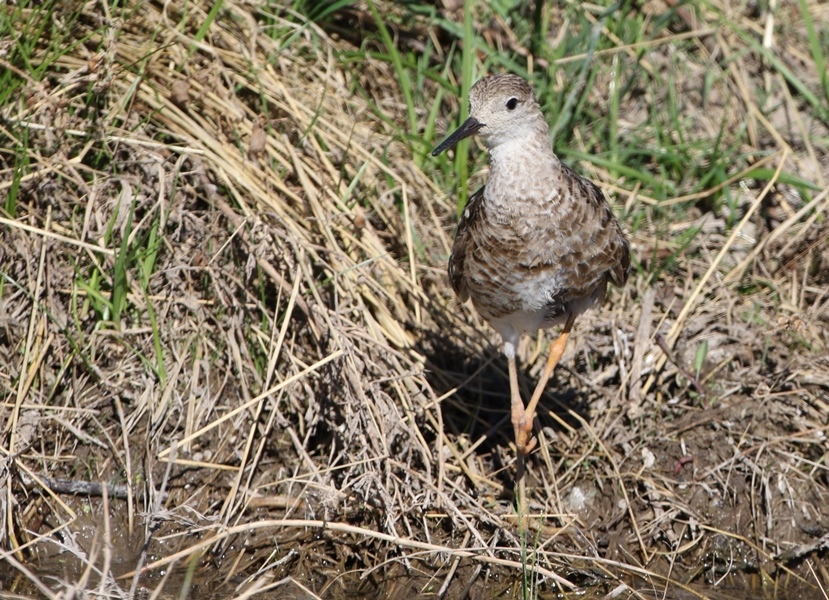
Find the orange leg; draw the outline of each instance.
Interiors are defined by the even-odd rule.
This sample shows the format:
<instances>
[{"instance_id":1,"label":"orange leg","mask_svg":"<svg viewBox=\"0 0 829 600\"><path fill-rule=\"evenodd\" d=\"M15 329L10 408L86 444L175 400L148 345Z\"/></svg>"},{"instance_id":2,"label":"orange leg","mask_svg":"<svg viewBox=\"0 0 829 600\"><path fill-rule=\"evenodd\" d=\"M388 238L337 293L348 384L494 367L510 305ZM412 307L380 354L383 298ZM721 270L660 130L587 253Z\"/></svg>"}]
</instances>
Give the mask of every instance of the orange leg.
<instances>
[{"instance_id":1,"label":"orange leg","mask_svg":"<svg viewBox=\"0 0 829 600\"><path fill-rule=\"evenodd\" d=\"M508 357L509 378L510 384L511 412L511 419L514 429L516 443L519 439L521 427L521 422L524 417L525 410L519 387L517 373L516 360L514 355Z\"/></svg>"},{"instance_id":2,"label":"orange leg","mask_svg":"<svg viewBox=\"0 0 829 600\"><path fill-rule=\"evenodd\" d=\"M518 443L521 433L521 423L525 414L525 410L520 391L517 374L516 360L513 352L508 358L511 399L511 420L514 428L516 443ZM520 532L526 532L528 525L528 499L526 490L525 465L525 454L519 445L517 459L515 480L518 484L517 497L518 526Z\"/></svg>"},{"instance_id":3,"label":"orange leg","mask_svg":"<svg viewBox=\"0 0 829 600\"><path fill-rule=\"evenodd\" d=\"M516 442L519 452L526 456L534 447L537 441L531 437L536 408L543 392L548 382L563 354L576 316L570 313L560 336L550 345L550 353L543 372L530 401L526 408L516 420L516 407L513 400L512 414L516 435Z\"/></svg>"}]
</instances>

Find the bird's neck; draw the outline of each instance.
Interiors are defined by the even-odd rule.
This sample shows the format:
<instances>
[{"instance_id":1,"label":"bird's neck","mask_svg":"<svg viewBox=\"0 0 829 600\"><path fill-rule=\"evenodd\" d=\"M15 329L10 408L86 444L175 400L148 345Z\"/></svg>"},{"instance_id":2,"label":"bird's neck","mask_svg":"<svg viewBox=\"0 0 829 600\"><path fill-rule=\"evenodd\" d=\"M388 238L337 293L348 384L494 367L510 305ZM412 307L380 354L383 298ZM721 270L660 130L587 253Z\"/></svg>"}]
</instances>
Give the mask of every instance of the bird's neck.
<instances>
[{"instance_id":1,"label":"bird's neck","mask_svg":"<svg viewBox=\"0 0 829 600\"><path fill-rule=\"evenodd\" d=\"M525 201L530 198L543 198L549 194L554 194L558 188L557 182L560 178L562 164L554 153L546 136L531 136L527 138L506 141L490 149L490 171L485 191L485 197L487 204L496 209L504 211L519 211L526 206Z\"/></svg>"}]
</instances>

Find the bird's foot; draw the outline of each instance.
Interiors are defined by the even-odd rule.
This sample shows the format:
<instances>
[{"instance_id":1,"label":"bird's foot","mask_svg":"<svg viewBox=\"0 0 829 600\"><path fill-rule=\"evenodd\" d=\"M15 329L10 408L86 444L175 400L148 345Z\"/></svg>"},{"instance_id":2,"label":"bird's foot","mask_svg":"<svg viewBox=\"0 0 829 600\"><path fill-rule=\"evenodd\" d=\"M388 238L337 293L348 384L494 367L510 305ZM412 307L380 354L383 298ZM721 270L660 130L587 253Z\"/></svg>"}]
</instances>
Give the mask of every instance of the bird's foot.
<instances>
[{"instance_id":1,"label":"bird's foot","mask_svg":"<svg viewBox=\"0 0 829 600\"><path fill-rule=\"evenodd\" d=\"M534 415L525 411L515 427L516 439L516 444L519 452L526 456L534 449L537 443L536 438L532 436L533 430L533 425Z\"/></svg>"}]
</instances>

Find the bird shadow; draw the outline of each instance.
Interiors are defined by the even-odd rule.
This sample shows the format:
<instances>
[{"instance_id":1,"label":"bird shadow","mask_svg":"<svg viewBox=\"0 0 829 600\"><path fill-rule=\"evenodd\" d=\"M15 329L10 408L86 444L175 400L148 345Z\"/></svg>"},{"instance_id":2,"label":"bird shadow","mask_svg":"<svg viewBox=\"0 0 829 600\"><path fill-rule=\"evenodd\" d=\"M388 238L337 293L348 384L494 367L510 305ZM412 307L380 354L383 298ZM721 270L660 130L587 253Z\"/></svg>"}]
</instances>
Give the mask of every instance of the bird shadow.
<instances>
[{"instance_id":1,"label":"bird shadow","mask_svg":"<svg viewBox=\"0 0 829 600\"><path fill-rule=\"evenodd\" d=\"M440 406L444 432L452 440L463 436L476 445L475 452L480 456L486 456L493 464L493 469L506 490L512 490L514 473L503 464L504 457L514 456L514 435L510 417L510 390L506 359L498 346L490 344L476 344L481 340L466 340L458 330L457 323L447 317L443 323L423 335L417 345L417 349L426 359L425 376L433 390L442 399ZM558 431L564 428L579 429L589 416L588 395L585 390L572 387L567 383L570 377L557 377L554 373L538 405L535 432L540 427ZM531 365L519 363L519 380L526 405L537 380L527 373ZM486 348L483 352L476 351L476 346Z\"/></svg>"}]
</instances>

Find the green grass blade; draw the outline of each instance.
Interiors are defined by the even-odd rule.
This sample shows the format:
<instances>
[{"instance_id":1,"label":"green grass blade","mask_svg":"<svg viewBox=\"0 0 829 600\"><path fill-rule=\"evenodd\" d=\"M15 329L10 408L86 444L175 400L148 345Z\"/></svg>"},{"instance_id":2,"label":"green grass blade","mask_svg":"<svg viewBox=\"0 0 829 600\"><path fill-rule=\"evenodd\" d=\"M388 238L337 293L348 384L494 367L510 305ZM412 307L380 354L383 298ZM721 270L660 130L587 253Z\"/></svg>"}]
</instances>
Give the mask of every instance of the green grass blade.
<instances>
[{"instance_id":1,"label":"green grass blade","mask_svg":"<svg viewBox=\"0 0 829 600\"><path fill-rule=\"evenodd\" d=\"M223 6L223 0L218 0L212 4L212 5L206 19L201 25L195 36L195 41L201 42L206 35L208 30L215 20L219 12Z\"/></svg>"},{"instance_id":2,"label":"green grass blade","mask_svg":"<svg viewBox=\"0 0 829 600\"><path fill-rule=\"evenodd\" d=\"M822 45L815 29L813 18L806 0L799 0L801 11L806 29L813 60L815 61L816 71L820 79L822 89L827 102L829 102L829 72L827 72L827 62L824 52L827 48Z\"/></svg>"},{"instance_id":3,"label":"green grass blade","mask_svg":"<svg viewBox=\"0 0 829 600\"><path fill-rule=\"evenodd\" d=\"M800 95L806 102L812 106L815 116L821 119L825 124L829 124L829 109L821 101L797 75L787 67L775 53L758 42L748 33L735 28L735 32L758 54L767 60L771 66L779 72L783 77Z\"/></svg>"},{"instance_id":4,"label":"green grass blade","mask_svg":"<svg viewBox=\"0 0 829 600\"><path fill-rule=\"evenodd\" d=\"M469 117L469 108L467 99L472 86L474 73L475 43L476 37L473 25L473 12L476 0L464 0L464 32L461 62L461 107L458 124L462 123ZM469 166L468 156L469 140L463 140L456 146L455 157L455 164L460 188L458 197L457 210L459 217L465 205L469 194L468 182Z\"/></svg>"},{"instance_id":5,"label":"green grass blade","mask_svg":"<svg viewBox=\"0 0 829 600\"><path fill-rule=\"evenodd\" d=\"M127 296L129 288L127 273L129 265L132 261L129 251L130 233L131 235L135 206L135 199L130 206L130 211L125 224L120 248L115 261L113 277L113 284L110 303L112 307L112 320L116 325L120 325L121 314L126 305Z\"/></svg>"},{"instance_id":6,"label":"green grass blade","mask_svg":"<svg viewBox=\"0 0 829 600\"><path fill-rule=\"evenodd\" d=\"M781 184L790 185L809 189L813 191L820 191L822 188L813 182L804 179L788 172L780 172L777 178L777 182ZM750 171L745 174L745 178L750 179L757 179L767 181L773 180L775 173L774 169L757 168Z\"/></svg>"},{"instance_id":7,"label":"green grass blade","mask_svg":"<svg viewBox=\"0 0 829 600\"><path fill-rule=\"evenodd\" d=\"M404 97L409 123L409 133L413 133L417 131L417 113L413 95L411 81L408 70L403 66L403 60L391 34L386 26L383 18L377 9L373 0L369 0L368 5L373 17L382 41L388 51L388 55L397 76L398 84Z\"/></svg>"}]
</instances>

